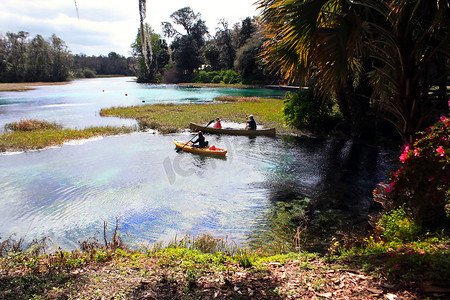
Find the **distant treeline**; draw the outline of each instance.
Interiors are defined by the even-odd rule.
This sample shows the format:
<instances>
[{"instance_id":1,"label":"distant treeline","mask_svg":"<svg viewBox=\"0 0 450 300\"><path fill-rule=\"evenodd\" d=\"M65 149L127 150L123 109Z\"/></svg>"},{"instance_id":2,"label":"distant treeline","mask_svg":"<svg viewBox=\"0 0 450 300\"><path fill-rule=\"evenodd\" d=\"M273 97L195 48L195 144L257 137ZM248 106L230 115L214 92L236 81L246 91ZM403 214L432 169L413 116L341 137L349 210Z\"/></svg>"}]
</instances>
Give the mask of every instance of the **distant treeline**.
<instances>
[{"instance_id":1,"label":"distant treeline","mask_svg":"<svg viewBox=\"0 0 450 300\"><path fill-rule=\"evenodd\" d=\"M49 40L44 39L40 34L30 40L28 38L28 32L21 31L17 33L8 32L5 37L0 36L0 82L22 82L45 81L65 81L69 79L70 73L71 57L70 52L64 41L55 35L52 35Z\"/></svg>"},{"instance_id":2,"label":"distant treeline","mask_svg":"<svg viewBox=\"0 0 450 300\"><path fill-rule=\"evenodd\" d=\"M28 32L21 31L17 33L8 32L5 36L0 35L0 82L34 82L38 81L49 82L66 81L75 78L85 77L90 78L99 75L135 75L135 65L134 58L126 58L114 52L109 53L107 57L101 56L72 55L69 49L64 41L55 35L53 35L48 39L44 39L40 34L30 40Z\"/></svg>"},{"instance_id":3,"label":"distant treeline","mask_svg":"<svg viewBox=\"0 0 450 300\"><path fill-rule=\"evenodd\" d=\"M73 55L73 64L74 76L78 78L92 78L98 75L116 75L131 76L136 74L136 59L132 57L126 58L114 52L110 52L107 56L86 56L85 54L81 54Z\"/></svg>"}]
</instances>

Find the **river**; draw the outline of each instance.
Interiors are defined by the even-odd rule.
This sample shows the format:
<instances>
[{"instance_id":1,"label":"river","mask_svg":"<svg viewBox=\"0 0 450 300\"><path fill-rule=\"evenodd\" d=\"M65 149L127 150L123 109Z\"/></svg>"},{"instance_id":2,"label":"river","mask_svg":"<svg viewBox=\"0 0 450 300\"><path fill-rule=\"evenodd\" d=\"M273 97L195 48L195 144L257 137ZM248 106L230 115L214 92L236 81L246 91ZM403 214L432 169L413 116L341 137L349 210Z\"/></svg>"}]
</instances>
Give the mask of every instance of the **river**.
<instances>
[{"instance_id":1,"label":"river","mask_svg":"<svg viewBox=\"0 0 450 300\"><path fill-rule=\"evenodd\" d=\"M128 245L133 246L171 240L189 233L193 235L207 233L232 240L239 245L260 245L279 224L276 216L282 209L298 219L299 215L311 226L326 226L327 240L340 229L361 226L373 205L370 194L377 183L386 179L387 173L393 169L391 152L351 141L330 138L320 139L286 136L268 137L208 136L209 144L228 149L227 157L223 159L175 151L172 139L187 140L192 136L187 133L163 135L142 132L71 143L63 146L39 151L0 155L0 236L4 239L14 234L29 241L47 236L52 248L75 249L80 241L95 237L101 241L104 221L108 222L110 230L118 217L120 235ZM99 108L112 106L137 105L144 101L183 103L189 102L210 101L218 95L231 94L258 95L256 90L210 89L192 89L135 84L129 77L108 79L78 80L66 86L41 87L33 92L0 93L0 119L2 123L28 118L41 118L62 123L67 127L130 124L134 121L98 117ZM276 96L272 91L261 90L261 95Z\"/></svg>"}]
</instances>

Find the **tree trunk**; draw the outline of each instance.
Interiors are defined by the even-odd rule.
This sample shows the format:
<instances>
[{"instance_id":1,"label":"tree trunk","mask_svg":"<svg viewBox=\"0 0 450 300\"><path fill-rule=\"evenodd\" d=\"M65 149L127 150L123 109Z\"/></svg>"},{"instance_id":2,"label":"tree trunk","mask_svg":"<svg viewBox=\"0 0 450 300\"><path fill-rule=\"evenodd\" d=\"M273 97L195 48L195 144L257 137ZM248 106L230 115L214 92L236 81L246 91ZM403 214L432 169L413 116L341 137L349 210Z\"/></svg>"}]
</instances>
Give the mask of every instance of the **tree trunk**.
<instances>
[{"instance_id":1,"label":"tree trunk","mask_svg":"<svg viewBox=\"0 0 450 300\"><path fill-rule=\"evenodd\" d=\"M150 68L152 61L153 54L149 36L145 29L144 23L146 16L146 0L139 0L140 25L140 30L142 46L142 52L147 67L150 71Z\"/></svg>"}]
</instances>

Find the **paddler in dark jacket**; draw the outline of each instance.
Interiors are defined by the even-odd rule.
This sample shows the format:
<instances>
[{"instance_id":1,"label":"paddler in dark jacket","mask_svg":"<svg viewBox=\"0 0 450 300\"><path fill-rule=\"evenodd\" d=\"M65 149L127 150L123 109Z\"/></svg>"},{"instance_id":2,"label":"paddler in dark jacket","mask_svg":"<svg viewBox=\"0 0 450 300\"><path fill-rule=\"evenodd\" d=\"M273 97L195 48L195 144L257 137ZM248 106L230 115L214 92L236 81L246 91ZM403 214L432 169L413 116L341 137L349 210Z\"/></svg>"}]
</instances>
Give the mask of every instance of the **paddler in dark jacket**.
<instances>
[{"instance_id":1,"label":"paddler in dark jacket","mask_svg":"<svg viewBox=\"0 0 450 300\"><path fill-rule=\"evenodd\" d=\"M247 118L251 119L247 121L246 131L247 130L256 130L257 126L255 121L253 115L249 115L249 117Z\"/></svg>"},{"instance_id":2,"label":"paddler in dark jacket","mask_svg":"<svg viewBox=\"0 0 450 300\"><path fill-rule=\"evenodd\" d=\"M206 139L205 138L202 132L200 130L198 133L198 138L194 141L192 142L195 147L202 148L206 148L208 146L208 142L204 140ZM198 146L194 144L198 143Z\"/></svg>"}]
</instances>

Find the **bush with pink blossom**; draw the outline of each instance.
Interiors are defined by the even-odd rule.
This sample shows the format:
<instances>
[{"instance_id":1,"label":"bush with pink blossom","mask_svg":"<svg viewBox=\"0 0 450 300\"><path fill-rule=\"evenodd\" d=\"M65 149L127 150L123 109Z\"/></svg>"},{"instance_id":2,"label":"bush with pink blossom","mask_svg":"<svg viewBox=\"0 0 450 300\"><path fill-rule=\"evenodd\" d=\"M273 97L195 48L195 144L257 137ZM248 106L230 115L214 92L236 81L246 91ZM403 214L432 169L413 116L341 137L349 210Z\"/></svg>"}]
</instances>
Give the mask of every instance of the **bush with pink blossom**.
<instances>
[{"instance_id":1,"label":"bush with pink blossom","mask_svg":"<svg viewBox=\"0 0 450 300\"><path fill-rule=\"evenodd\" d=\"M424 132L420 132L418 137L414 143L404 146L400 159L402 166L397 171L390 173L389 185L386 190L392 198L395 206L400 207L404 207L405 211L416 221L428 226L437 226L444 225L448 220L450 208L450 191L449 187L450 167L450 117L442 116L439 121Z\"/></svg>"}]
</instances>

